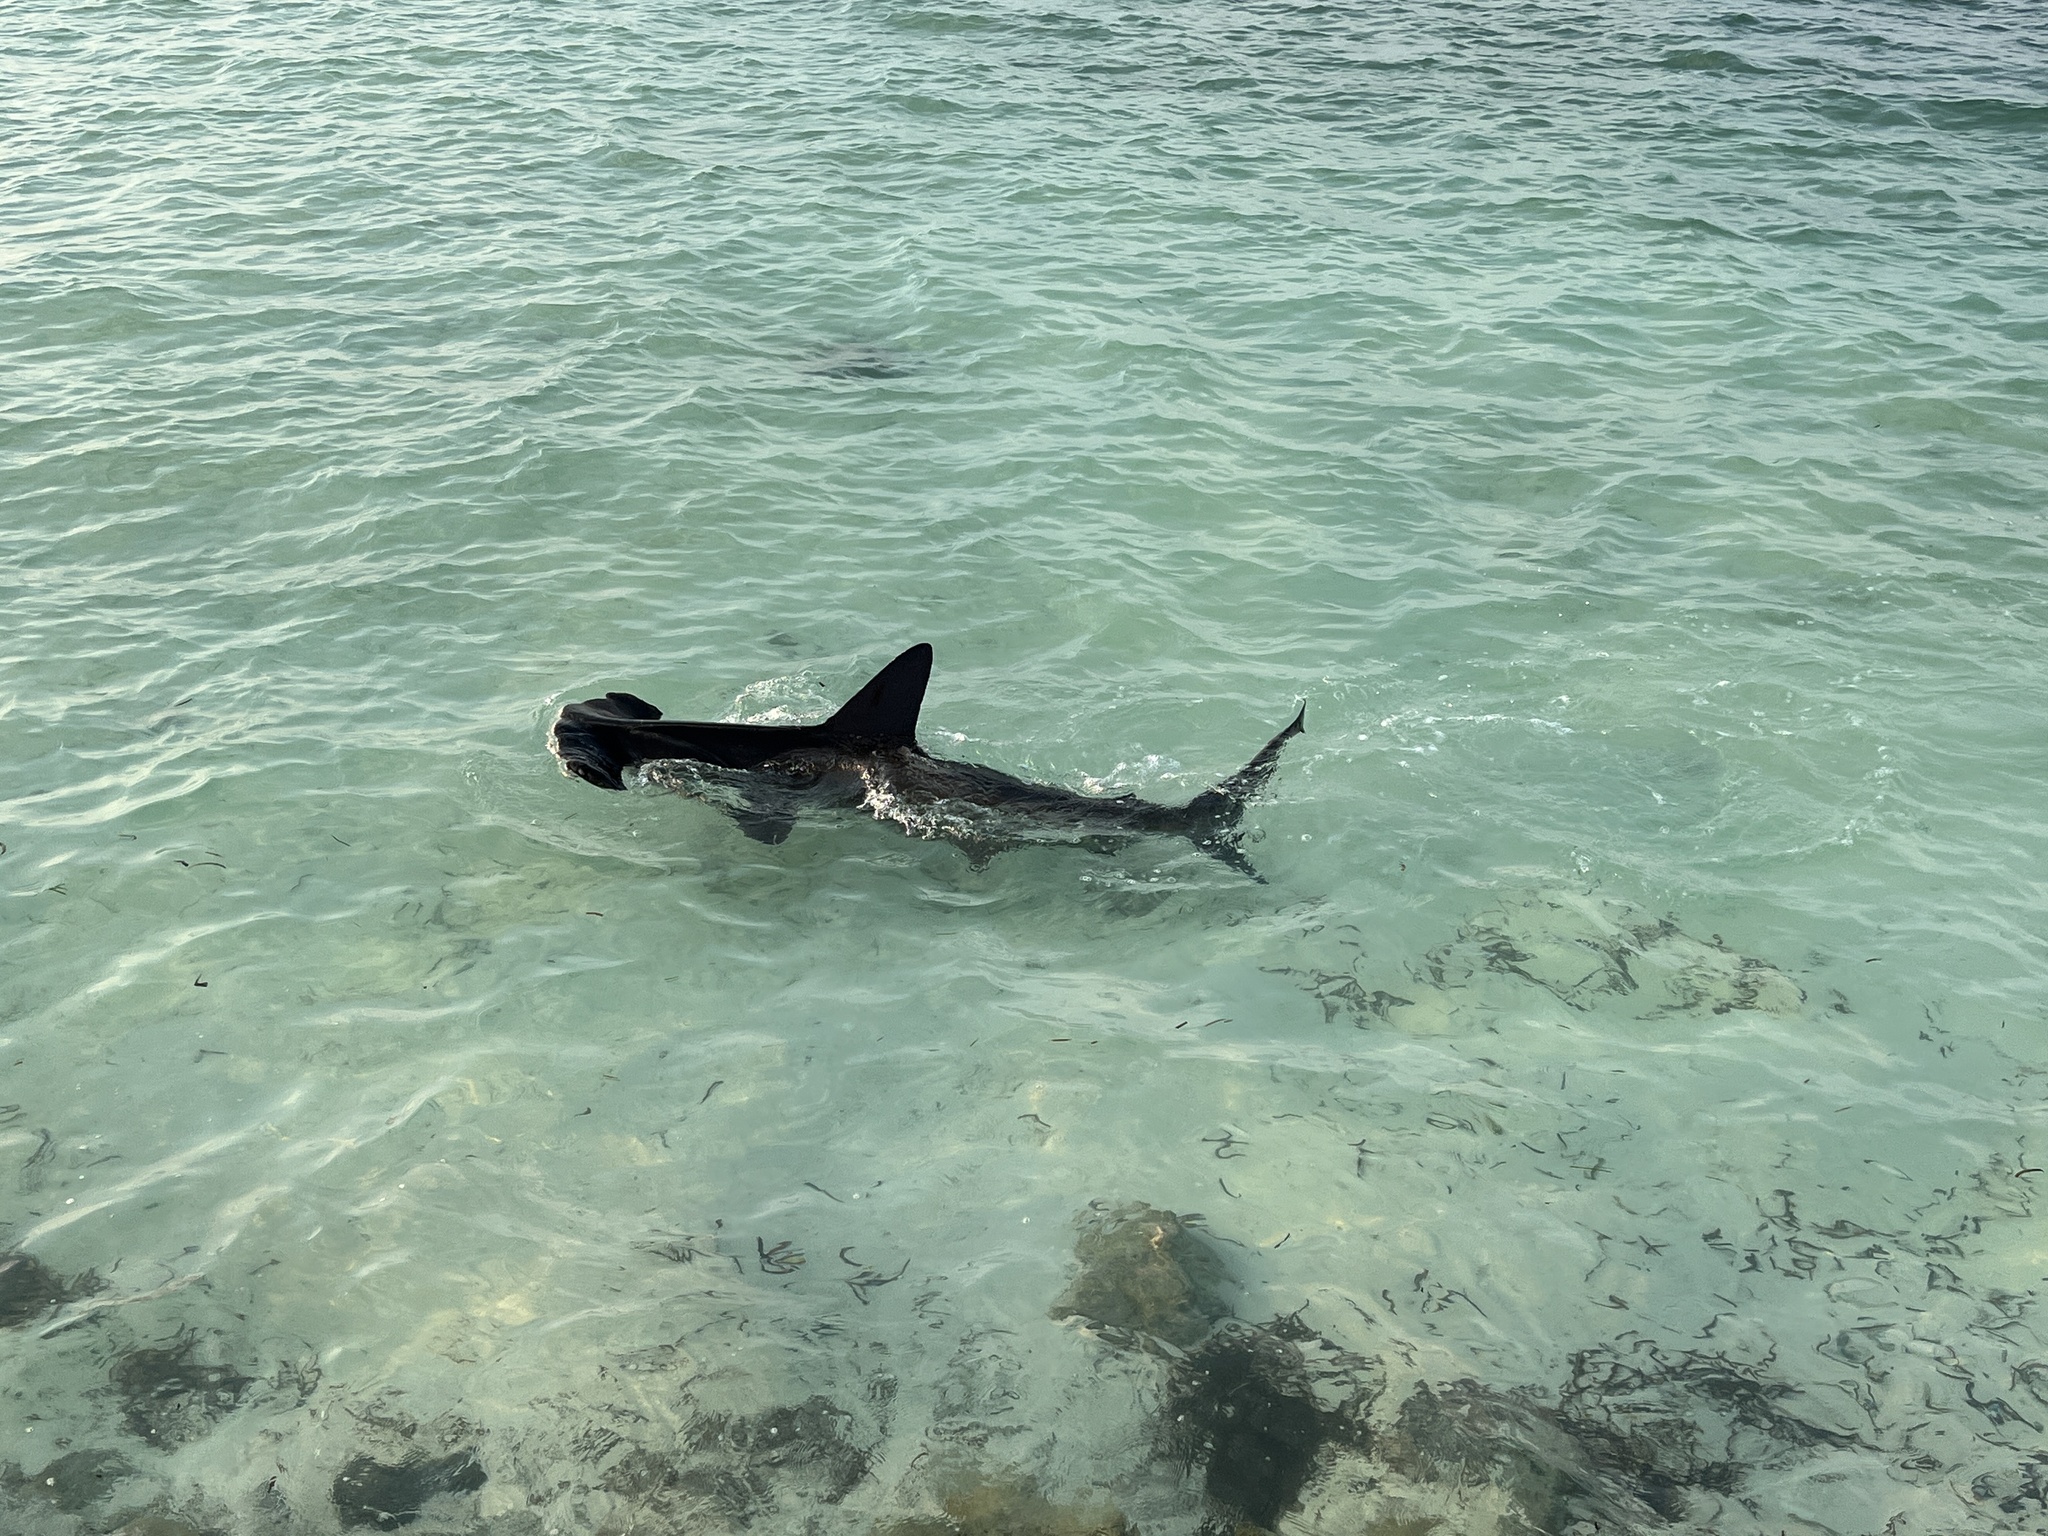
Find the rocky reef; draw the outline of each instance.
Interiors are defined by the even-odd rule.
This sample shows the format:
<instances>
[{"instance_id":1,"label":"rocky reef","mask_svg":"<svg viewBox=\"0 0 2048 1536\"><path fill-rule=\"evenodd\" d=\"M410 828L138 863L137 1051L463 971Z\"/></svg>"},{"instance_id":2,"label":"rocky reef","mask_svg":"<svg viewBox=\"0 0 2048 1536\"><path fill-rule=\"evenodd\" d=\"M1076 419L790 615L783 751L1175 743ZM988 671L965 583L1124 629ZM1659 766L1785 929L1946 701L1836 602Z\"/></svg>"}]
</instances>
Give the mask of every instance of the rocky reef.
<instances>
[{"instance_id":1,"label":"rocky reef","mask_svg":"<svg viewBox=\"0 0 2048 1536\"><path fill-rule=\"evenodd\" d=\"M125 1457L108 1448L73 1450L32 1473L24 1475L17 1466L0 1467L0 1484L12 1491L43 1502L65 1513L82 1514L106 1498L120 1481L133 1475L136 1469Z\"/></svg>"},{"instance_id":2,"label":"rocky reef","mask_svg":"<svg viewBox=\"0 0 2048 1536\"><path fill-rule=\"evenodd\" d=\"M1172 1365L1159 1418L1161 1450L1190 1471L1201 1470L1204 1497L1224 1531L1273 1530L1284 1513L1299 1508L1300 1495L1327 1454L1341 1447L1363 1452L1370 1440L1364 1416L1378 1386L1371 1378L1357 1379L1338 1403L1324 1402L1288 1319L1278 1319L1266 1329L1233 1322L1218 1329L1200 1348Z\"/></svg>"},{"instance_id":3,"label":"rocky reef","mask_svg":"<svg viewBox=\"0 0 2048 1536\"><path fill-rule=\"evenodd\" d=\"M940 1512L887 1521L875 1527L874 1536L1139 1536L1119 1511L1105 1503L1059 1504L1048 1499L1030 1479L1015 1475L987 1480L974 1477L955 1478L939 1500Z\"/></svg>"},{"instance_id":4,"label":"rocky reef","mask_svg":"<svg viewBox=\"0 0 2048 1536\"><path fill-rule=\"evenodd\" d=\"M102 1287L98 1277L90 1272L67 1281L32 1255L17 1251L0 1252L0 1328L24 1327L64 1302L95 1293Z\"/></svg>"},{"instance_id":5,"label":"rocky reef","mask_svg":"<svg viewBox=\"0 0 2048 1536\"><path fill-rule=\"evenodd\" d=\"M197 1358L197 1336L184 1332L165 1345L131 1349L117 1356L110 1371L110 1382L123 1409L123 1424L132 1434L165 1449L188 1443L207 1433L218 1420L237 1407L254 1380L226 1363L207 1363Z\"/></svg>"}]
</instances>

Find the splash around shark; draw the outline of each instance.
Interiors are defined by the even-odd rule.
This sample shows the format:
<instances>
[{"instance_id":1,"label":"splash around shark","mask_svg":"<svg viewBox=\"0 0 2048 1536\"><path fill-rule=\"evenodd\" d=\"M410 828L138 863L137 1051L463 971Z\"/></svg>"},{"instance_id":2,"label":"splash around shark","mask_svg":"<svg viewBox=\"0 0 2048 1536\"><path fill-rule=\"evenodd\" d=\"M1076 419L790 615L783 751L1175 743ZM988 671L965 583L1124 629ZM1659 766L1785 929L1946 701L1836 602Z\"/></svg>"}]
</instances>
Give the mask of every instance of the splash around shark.
<instances>
[{"instance_id":1,"label":"splash around shark","mask_svg":"<svg viewBox=\"0 0 2048 1536\"><path fill-rule=\"evenodd\" d=\"M919 747L915 732L934 657L931 646L920 642L893 659L831 717L817 724L795 726L664 720L660 709L631 694L615 692L564 706L551 729L550 746L566 774L618 791L635 768L651 783L715 804L753 840L779 845L803 813L860 809L917 837L950 841L979 868L1005 849L1057 841L1109 853L1145 836L1185 837L1198 848L1254 880L1263 880L1242 850L1240 825L1246 806L1272 776L1285 741L1303 731L1306 706L1240 770L1182 806L1166 806L1132 795L1096 796L1029 782L990 767L935 758Z\"/></svg>"}]
</instances>

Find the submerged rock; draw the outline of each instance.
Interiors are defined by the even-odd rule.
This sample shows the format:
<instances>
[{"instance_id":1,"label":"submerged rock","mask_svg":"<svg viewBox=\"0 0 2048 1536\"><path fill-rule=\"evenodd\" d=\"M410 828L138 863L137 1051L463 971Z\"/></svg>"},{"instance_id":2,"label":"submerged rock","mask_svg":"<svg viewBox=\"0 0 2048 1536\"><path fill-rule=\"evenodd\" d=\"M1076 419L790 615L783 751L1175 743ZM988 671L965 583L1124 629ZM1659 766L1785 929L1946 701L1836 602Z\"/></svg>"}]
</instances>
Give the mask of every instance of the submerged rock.
<instances>
[{"instance_id":1,"label":"submerged rock","mask_svg":"<svg viewBox=\"0 0 2048 1536\"><path fill-rule=\"evenodd\" d=\"M1280 1529L1287 1536L1310 1532L1340 1536L1533 1536L1624 1536L1648 1536L1644 1527L1634 1524L1568 1523L1555 1527L1534 1528L1506 1491L1483 1482L1465 1483L1441 1479L1416 1483L1377 1459L1340 1453L1319 1473L1300 1513L1286 1516Z\"/></svg>"},{"instance_id":2,"label":"submerged rock","mask_svg":"<svg viewBox=\"0 0 2048 1536\"><path fill-rule=\"evenodd\" d=\"M941 1498L942 1513L892 1521L876 1527L874 1536L1138 1536L1118 1510L1106 1505L1060 1505L1047 1500L1034 1484L1018 1479L966 1483Z\"/></svg>"},{"instance_id":3,"label":"submerged rock","mask_svg":"<svg viewBox=\"0 0 2048 1536\"><path fill-rule=\"evenodd\" d=\"M63 1455L38 1471L25 1476L12 1467L0 1479L13 1489L44 1501L66 1513L81 1514L102 1500L116 1483L135 1474L135 1467L117 1452L106 1449L82 1449Z\"/></svg>"},{"instance_id":4,"label":"submerged rock","mask_svg":"<svg viewBox=\"0 0 2048 1536\"><path fill-rule=\"evenodd\" d=\"M146 1513L133 1517L113 1532L110 1536L223 1536L220 1532L195 1525L177 1517Z\"/></svg>"},{"instance_id":5,"label":"submerged rock","mask_svg":"<svg viewBox=\"0 0 2048 1536\"><path fill-rule=\"evenodd\" d=\"M195 1359L196 1335L183 1334L165 1346L131 1350L117 1357L109 1378L122 1403L124 1423L132 1434L168 1449L200 1438L237 1405L254 1380L225 1364L205 1364Z\"/></svg>"},{"instance_id":6,"label":"submerged rock","mask_svg":"<svg viewBox=\"0 0 2048 1536\"><path fill-rule=\"evenodd\" d=\"M1098 1328L1113 1330L1111 1342L1141 1344L1149 1337L1183 1350L1194 1347L1230 1309L1220 1295L1227 1278L1219 1258L1192 1225L1193 1219L1138 1203L1109 1207L1098 1201L1080 1216L1075 1252L1082 1270L1049 1311L1055 1321L1077 1318Z\"/></svg>"},{"instance_id":7,"label":"submerged rock","mask_svg":"<svg viewBox=\"0 0 2048 1536\"><path fill-rule=\"evenodd\" d=\"M464 1449L440 1458L410 1457L395 1464L380 1463L367 1456L357 1456L346 1463L334 1481L330 1496L343 1527L395 1531L417 1520L428 1502L440 1496L475 1492L484 1486L487 1476L473 1449Z\"/></svg>"},{"instance_id":8,"label":"submerged rock","mask_svg":"<svg viewBox=\"0 0 2048 1536\"><path fill-rule=\"evenodd\" d=\"M101 1287L97 1277L89 1273L68 1283L33 1256L23 1252L0 1252L0 1328L20 1327L34 1321L56 1305L96 1291Z\"/></svg>"}]
</instances>

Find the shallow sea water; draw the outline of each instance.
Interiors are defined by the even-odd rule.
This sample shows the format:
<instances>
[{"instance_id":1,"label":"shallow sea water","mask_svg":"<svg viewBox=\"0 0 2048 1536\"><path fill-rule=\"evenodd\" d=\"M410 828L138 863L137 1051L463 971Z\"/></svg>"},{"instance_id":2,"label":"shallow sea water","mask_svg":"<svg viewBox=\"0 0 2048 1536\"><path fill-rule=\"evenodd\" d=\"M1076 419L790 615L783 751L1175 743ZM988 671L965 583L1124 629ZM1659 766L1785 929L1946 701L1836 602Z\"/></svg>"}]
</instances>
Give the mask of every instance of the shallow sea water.
<instances>
[{"instance_id":1,"label":"shallow sea water","mask_svg":"<svg viewBox=\"0 0 2048 1536\"><path fill-rule=\"evenodd\" d=\"M1221 1335L1315 1376L1325 1441L1270 1518L1285 1533L2038 1531L2048 1524L2048 1240L2042 1231L2048 634L2048 36L2026 4L1498 5L250 5L10 6L0 140L0 568L8 613L0 690L0 1513L9 1532L976 1533L1231 1528L1194 1380L1224 1357L1060 1311L1083 1222L1130 1201L1185 1214ZM915 639L937 646L926 745L1065 786L1180 800L1238 766L1305 698L1309 725L1250 819L1263 886L1174 844L966 857L860 817L814 822L768 849L700 803L566 780L544 750L560 702L624 687L680 716L808 718Z\"/></svg>"}]
</instances>

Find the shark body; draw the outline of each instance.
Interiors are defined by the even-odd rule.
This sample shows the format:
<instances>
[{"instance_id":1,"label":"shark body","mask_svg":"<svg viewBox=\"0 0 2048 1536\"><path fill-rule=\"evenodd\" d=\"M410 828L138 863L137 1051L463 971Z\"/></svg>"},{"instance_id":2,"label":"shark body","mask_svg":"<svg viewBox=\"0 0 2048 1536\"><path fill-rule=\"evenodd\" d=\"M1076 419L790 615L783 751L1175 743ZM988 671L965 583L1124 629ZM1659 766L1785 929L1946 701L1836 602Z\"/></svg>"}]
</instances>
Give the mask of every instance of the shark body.
<instances>
[{"instance_id":1,"label":"shark body","mask_svg":"<svg viewBox=\"0 0 2048 1536\"><path fill-rule=\"evenodd\" d=\"M804 812L861 809L918 837L944 839L963 849L977 869L1003 849L1056 840L1108 853L1144 836L1178 836L1254 880L1262 879L1242 851L1240 825L1245 807L1271 777L1285 742L1303 730L1305 707L1237 773L1182 806L1166 806L1134 795L1096 796L1023 780L995 768L933 757L917 745L917 723L932 664L932 647L918 643L895 658L825 722L799 726L664 720L659 709L634 695L616 692L564 706L551 729L550 746L566 773L606 789L624 790L626 773L640 767L650 781L720 806L749 838L772 845L783 841Z\"/></svg>"}]
</instances>

